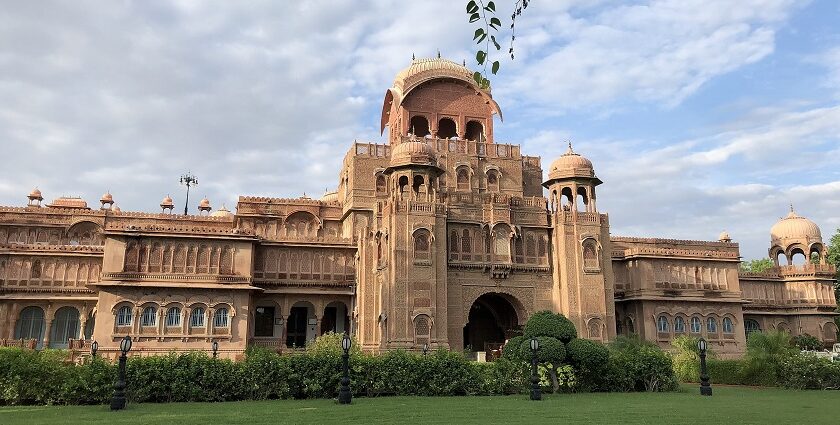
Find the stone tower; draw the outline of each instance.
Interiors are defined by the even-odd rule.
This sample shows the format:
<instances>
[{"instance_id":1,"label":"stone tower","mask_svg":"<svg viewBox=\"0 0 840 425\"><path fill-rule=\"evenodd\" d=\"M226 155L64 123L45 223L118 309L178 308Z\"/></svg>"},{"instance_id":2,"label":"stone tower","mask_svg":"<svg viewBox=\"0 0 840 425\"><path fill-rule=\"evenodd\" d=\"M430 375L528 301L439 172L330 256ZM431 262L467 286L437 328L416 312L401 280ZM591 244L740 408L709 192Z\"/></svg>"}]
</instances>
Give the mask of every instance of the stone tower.
<instances>
[{"instance_id":1,"label":"stone tower","mask_svg":"<svg viewBox=\"0 0 840 425\"><path fill-rule=\"evenodd\" d=\"M610 340L616 335L615 322L614 295L608 215L597 213L595 187L602 183L596 176L591 161L574 152L570 143L567 152L552 163L549 169L549 179L542 184L549 190L549 207L552 230L553 309L562 313L574 322L581 336L596 340Z\"/></svg>"}]
</instances>

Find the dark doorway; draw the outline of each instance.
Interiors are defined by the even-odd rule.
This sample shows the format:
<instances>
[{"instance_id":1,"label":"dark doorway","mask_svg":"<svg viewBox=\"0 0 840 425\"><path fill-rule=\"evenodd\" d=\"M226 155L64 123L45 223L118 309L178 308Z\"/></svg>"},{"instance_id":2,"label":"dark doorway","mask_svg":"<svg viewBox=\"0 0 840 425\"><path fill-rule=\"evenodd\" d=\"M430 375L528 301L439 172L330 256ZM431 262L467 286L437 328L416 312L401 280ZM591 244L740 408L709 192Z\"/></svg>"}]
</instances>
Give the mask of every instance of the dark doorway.
<instances>
[{"instance_id":1,"label":"dark doorway","mask_svg":"<svg viewBox=\"0 0 840 425\"><path fill-rule=\"evenodd\" d=\"M328 332L336 332L337 318L337 307L326 307L324 311L324 315L322 321L321 333L324 334Z\"/></svg>"},{"instance_id":2,"label":"dark doorway","mask_svg":"<svg viewBox=\"0 0 840 425\"><path fill-rule=\"evenodd\" d=\"M306 345L307 325L307 321L308 311L307 307L292 307L288 320L287 335L286 345L289 347L303 347Z\"/></svg>"},{"instance_id":3,"label":"dark doorway","mask_svg":"<svg viewBox=\"0 0 840 425\"><path fill-rule=\"evenodd\" d=\"M469 314L469 320L464 329L464 348L470 347L474 351L490 351L498 349L506 340L521 333L516 312L513 306L503 295L491 293L480 296L472 305Z\"/></svg>"},{"instance_id":4,"label":"dark doorway","mask_svg":"<svg viewBox=\"0 0 840 425\"><path fill-rule=\"evenodd\" d=\"M274 307L256 307L255 320L254 337L273 337L274 329L274 315L275 311Z\"/></svg>"}]
</instances>

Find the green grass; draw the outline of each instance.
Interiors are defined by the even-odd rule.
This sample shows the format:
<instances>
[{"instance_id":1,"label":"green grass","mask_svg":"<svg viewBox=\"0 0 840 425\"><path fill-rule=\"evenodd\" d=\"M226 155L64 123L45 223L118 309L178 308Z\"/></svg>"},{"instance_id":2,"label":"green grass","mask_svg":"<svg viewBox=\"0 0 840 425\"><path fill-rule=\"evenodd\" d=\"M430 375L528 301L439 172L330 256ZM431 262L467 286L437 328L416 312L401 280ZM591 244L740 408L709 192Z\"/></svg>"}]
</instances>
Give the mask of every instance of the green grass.
<instances>
[{"instance_id":1,"label":"green grass","mask_svg":"<svg viewBox=\"0 0 840 425\"><path fill-rule=\"evenodd\" d=\"M673 393L586 394L546 395L542 402L531 402L526 395L499 397L403 397L355 398L351 406L341 406L330 400L294 400L218 403L129 404L123 412L110 412L107 406L10 406L0 408L0 424L140 424L224 424L237 423L260 424L295 423L419 423L426 424L501 423L529 423L648 424L763 424L840 424L840 391L793 391L768 388L714 387L714 397L700 397L698 387L682 386L681 391Z\"/></svg>"}]
</instances>

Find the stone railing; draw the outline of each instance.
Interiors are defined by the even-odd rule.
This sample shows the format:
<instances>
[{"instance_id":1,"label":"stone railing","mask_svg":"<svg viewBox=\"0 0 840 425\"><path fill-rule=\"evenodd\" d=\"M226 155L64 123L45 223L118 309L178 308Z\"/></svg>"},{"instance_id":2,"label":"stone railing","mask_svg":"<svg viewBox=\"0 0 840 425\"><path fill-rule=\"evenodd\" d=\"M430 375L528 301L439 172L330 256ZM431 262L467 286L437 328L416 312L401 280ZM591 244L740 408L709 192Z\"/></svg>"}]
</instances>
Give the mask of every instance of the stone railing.
<instances>
[{"instance_id":1,"label":"stone railing","mask_svg":"<svg viewBox=\"0 0 840 425\"><path fill-rule=\"evenodd\" d=\"M820 264L805 264L801 265L790 265L780 266L778 269L781 276L785 277L808 276L819 275L817 274L833 275L836 273L836 269L833 265L827 264L826 265Z\"/></svg>"},{"instance_id":2,"label":"stone railing","mask_svg":"<svg viewBox=\"0 0 840 425\"><path fill-rule=\"evenodd\" d=\"M106 272L102 274L102 280L149 281L147 280L161 281L206 282L228 284L247 284L251 282L251 278L243 276L218 275L202 274L185 274L163 273L124 272L123 272Z\"/></svg>"}]
</instances>

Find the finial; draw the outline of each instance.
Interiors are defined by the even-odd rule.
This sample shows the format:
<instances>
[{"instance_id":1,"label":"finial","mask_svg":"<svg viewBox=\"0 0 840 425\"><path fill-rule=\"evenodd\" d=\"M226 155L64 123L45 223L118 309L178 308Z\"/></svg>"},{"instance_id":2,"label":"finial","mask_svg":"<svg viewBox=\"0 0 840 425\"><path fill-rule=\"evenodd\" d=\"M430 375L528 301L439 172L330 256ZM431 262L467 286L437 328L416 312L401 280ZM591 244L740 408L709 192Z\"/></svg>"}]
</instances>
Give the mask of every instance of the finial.
<instances>
[{"instance_id":1,"label":"finial","mask_svg":"<svg viewBox=\"0 0 840 425\"><path fill-rule=\"evenodd\" d=\"M441 58L441 54L439 48L437 51L437 57L440 58Z\"/></svg>"},{"instance_id":2,"label":"finial","mask_svg":"<svg viewBox=\"0 0 840 425\"><path fill-rule=\"evenodd\" d=\"M569 139L568 144L568 149L566 153L566 155L573 155L574 153L572 146L572 143Z\"/></svg>"},{"instance_id":3,"label":"finial","mask_svg":"<svg viewBox=\"0 0 840 425\"><path fill-rule=\"evenodd\" d=\"M417 60L415 59L415 55L413 52L412 54L412 61Z\"/></svg>"},{"instance_id":4,"label":"finial","mask_svg":"<svg viewBox=\"0 0 840 425\"><path fill-rule=\"evenodd\" d=\"M462 64L465 68L466 65L466 63L465 59L462 59Z\"/></svg>"},{"instance_id":5,"label":"finial","mask_svg":"<svg viewBox=\"0 0 840 425\"><path fill-rule=\"evenodd\" d=\"M792 203L790 203L790 212L793 213L794 213L794 208Z\"/></svg>"}]
</instances>

